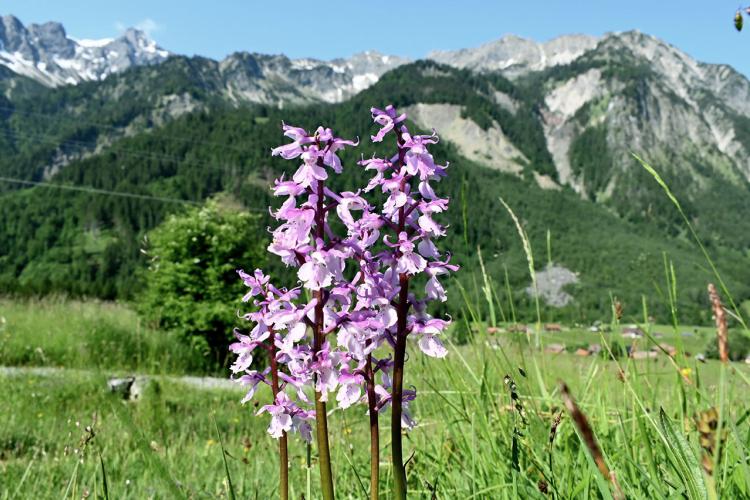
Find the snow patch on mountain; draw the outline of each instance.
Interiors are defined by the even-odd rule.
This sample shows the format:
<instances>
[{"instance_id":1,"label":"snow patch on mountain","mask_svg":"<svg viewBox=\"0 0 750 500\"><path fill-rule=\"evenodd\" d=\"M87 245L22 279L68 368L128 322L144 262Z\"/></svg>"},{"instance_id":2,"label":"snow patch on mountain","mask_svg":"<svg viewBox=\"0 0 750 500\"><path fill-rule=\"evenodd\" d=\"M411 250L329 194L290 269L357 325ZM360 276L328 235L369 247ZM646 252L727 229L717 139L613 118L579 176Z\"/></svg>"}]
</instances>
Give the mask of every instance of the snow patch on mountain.
<instances>
[{"instance_id":1,"label":"snow patch on mountain","mask_svg":"<svg viewBox=\"0 0 750 500\"><path fill-rule=\"evenodd\" d=\"M8 15L0 17L0 63L18 74L26 76L48 86L55 86L78 83L82 81L102 80L111 74L127 69L133 66L160 63L169 57L170 53L160 47L143 32L135 29L129 29L121 36L115 39L109 38L97 40L86 39L78 40L67 36L64 28L60 23L50 22L42 24L30 24L27 28L14 16Z\"/></svg>"}]
</instances>

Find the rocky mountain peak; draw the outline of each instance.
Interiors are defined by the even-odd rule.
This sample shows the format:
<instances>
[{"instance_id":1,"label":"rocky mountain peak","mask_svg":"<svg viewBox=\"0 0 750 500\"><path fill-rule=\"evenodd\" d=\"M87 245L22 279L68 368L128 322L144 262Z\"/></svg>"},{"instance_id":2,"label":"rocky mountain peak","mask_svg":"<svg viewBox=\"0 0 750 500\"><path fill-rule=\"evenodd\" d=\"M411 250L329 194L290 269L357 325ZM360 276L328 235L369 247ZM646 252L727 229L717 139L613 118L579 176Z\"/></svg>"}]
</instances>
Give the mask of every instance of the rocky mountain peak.
<instances>
[{"instance_id":1,"label":"rocky mountain peak","mask_svg":"<svg viewBox=\"0 0 750 500\"><path fill-rule=\"evenodd\" d=\"M25 26L21 23L19 19L11 15L0 17L0 46L4 51L17 52L27 56L32 57L34 53L34 49L29 40L29 33Z\"/></svg>"},{"instance_id":2,"label":"rocky mountain peak","mask_svg":"<svg viewBox=\"0 0 750 500\"><path fill-rule=\"evenodd\" d=\"M583 35L566 35L541 43L513 35L507 35L497 40L486 43L478 47L451 51L435 51L428 54L427 58L456 67L469 69L477 71L501 71L508 76L515 76L544 69L553 66L570 63L585 52L595 47L599 41L598 37Z\"/></svg>"},{"instance_id":3,"label":"rocky mountain peak","mask_svg":"<svg viewBox=\"0 0 750 500\"><path fill-rule=\"evenodd\" d=\"M49 22L42 24L31 24L27 27L17 18L11 15L0 17L0 65L4 65L16 73L27 76L48 86L77 83L88 80L100 80L113 73L138 65L159 63L171 54L160 47L143 32L135 29L128 29L117 39L89 40L76 40L68 36L62 24L55 22Z\"/></svg>"},{"instance_id":4,"label":"rocky mountain peak","mask_svg":"<svg viewBox=\"0 0 750 500\"><path fill-rule=\"evenodd\" d=\"M76 45L74 41L68 38L62 24L55 22L48 22L40 25L34 24L29 25L28 32L33 46L39 51L66 59L74 57Z\"/></svg>"},{"instance_id":5,"label":"rocky mountain peak","mask_svg":"<svg viewBox=\"0 0 750 500\"><path fill-rule=\"evenodd\" d=\"M218 67L232 99L266 103L319 101L330 102L340 102L374 84L386 72L409 61L404 58L386 55L373 51L355 54L349 58L339 58L328 61L311 58L291 59L284 55L268 55L255 53L239 52L232 54L219 63Z\"/></svg>"}]
</instances>

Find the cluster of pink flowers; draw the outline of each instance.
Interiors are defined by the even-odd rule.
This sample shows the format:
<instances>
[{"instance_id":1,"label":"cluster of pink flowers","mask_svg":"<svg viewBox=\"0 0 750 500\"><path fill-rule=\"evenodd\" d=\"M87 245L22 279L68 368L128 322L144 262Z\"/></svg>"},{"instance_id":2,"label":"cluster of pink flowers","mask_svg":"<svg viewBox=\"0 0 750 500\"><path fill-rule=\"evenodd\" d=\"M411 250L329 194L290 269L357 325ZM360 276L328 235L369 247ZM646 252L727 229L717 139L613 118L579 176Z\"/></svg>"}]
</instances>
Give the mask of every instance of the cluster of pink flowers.
<instances>
[{"instance_id":1,"label":"cluster of pink flowers","mask_svg":"<svg viewBox=\"0 0 750 500\"><path fill-rule=\"evenodd\" d=\"M243 300L253 299L257 310L244 316L254 324L249 336L237 334L238 341L230 349L239 356L232 367L236 380L250 388L243 402L252 398L258 383L269 383L269 369L261 372L250 369L253 350L264 344L278 364L279 387L274 403L260 409L271 414L270 434L278 438L282 432L296 431L310 440L309 420L316 415L309 394L313 389L325 403L332 392L341 409L366 401L368 362L371 373L380 374L374 388L377 400L369 407L381 412L391 404L394 392L392 385L393 357L399 335L416 338L419 347L427 356L442 357L448 354L439 337L449 322L429 316L428 302L447 300L441 278L458 267L450 263L450 256L439 251L434 241L445 235L445 228L433 218L448 208L448 200L436 195L433 184L445 176L447 166L437 165L427 148L438 141L437 135L411 135L405 124L406 115L389 106L383 110L372 108L373 121L381 127L371 141L380 142L390 135L395 137L395 151L391 157L363 159L358 164L373 175L364 189L335 193L326 183L330 175L342 172L342 163L338 155L343 148L358 146L358 142L335 137L330 129L320 127L311 134L302 128L283 125L284 134L293 141L272 150L272 155L302 162L290 179L276 179L273 194L285 199L272 215L279 222L268 249L288 266L296 267L300 285L310 291L312 298L308 303L301 299L301 287L290 290L276 288L259 269L252 275L238 271L250 290ZM402 424L410 428L415 424L408 412L408 404L417 396L414 390L400 390L403 410ZM407 290L409 280L419 274L427 275L424 291ZM338 235L330 223L336 217L347 233Z\"/></svg>"},{"instance_id":2,"label":"cluster of pink flowers","mask_svg":"<svg viewBox=\"0 0 750 500\"><path fill-rule=\"evenodd\" d=\"M315 412L303 409L311 404L303 389L310 383L311 371L307 368L312 358L310 347L299 342L306 336L307 325L305 316L309 308L315 305L314 301L300 308L292 303L300 297L299 287L290 291L278 289L269 283L269 278L257 269L253 276L239 270L241 277L250 290L242 299L246 302L255 296L254 304L258 310L244 315L243 319L253 322L254 326L248 336L235 331L238 342L230 344L230 350L238 356L230 368L237 382L249 388L242 401L243 405L252 399L260 382L273 385L269 377L271 366L261 372L250 369L253 359L253 353L258 347L265 348L274 361L288 366L289 374L277 369L278 382L286 390L276 391L274 404L262 406L258 413L268 412L271 416L271 423L268 430L273 437L280 438L283 432L296 431L307 441L311 441L311 428L308 421L315 418Z\"/></svg>"}]
</instances>

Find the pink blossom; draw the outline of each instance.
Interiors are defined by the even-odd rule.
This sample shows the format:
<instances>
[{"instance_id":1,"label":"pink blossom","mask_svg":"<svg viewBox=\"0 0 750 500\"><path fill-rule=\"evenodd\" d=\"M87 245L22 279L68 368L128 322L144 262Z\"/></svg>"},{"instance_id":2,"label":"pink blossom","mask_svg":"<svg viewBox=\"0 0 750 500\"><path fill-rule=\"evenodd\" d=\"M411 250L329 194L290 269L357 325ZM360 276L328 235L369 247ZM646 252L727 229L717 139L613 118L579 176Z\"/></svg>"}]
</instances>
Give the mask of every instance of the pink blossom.
<instances>
[{"instance_id":1,"label":"pink blossom","mask_svg":"<svg viewBox=\"0 0 750 500\"><path fill-rule=\"evenodd\" d=\"M293 139L294 142L272 149L272 156L280 156L285 159L292 159L301 155L303 151L303 145L314 142L314 138L310 137L304 129L297 127L293 127L282 123L282 127L284 131L284 135Z\"/></svg>"},{"instance_id":2,"label":"pink blossom","mask_svg":"<svg viewBox=\"0 0 750 500\"><path fill-rule=\"evenodd\" d=\"M382 126L376 135L370 137L373 142L381 142L387 133L394 129L394 126L406 120L406 114L397 115L397 112L392 105L388 105L383 111L377 108L371 108L371 111L374 122Z\"/></svg>"},{"instance_id":3,"label":"pink blossom","mask_svg":"<svg viewBox=\"0 0 750 500\"><path fill-rule=\"evenodd\" d=\"M325 402L333 391L342 410L365 400L365 363L382 382L374 385L377 398L373 411L381 411L392 402L393 355L382 358L379 353L394 347L399 334L414 339L425 356L444 357L448 352L439 338L449 322L428 315L428 302L447 300L446 290L438 278L459 269L444 259L435 242L447 232L438 219L448 208L449 200L436 195L435 185L446 173L446 166L437 165L428 147L438 142L438 135L411 135L406 125L406 116L389 105L383 109L371 108L373 122L380 127L371 140L379 143L389 136L394 139L395 151L383 158L361 159L359 166L372 175L363 189L337 192L330 185L331 175L342 173L344 167L338 154L345 148L359 146L359 141L337 138L331 129L319 126L312 135L304 129L283 124L284 135L293 141L273 149L271 155L302 162L288 181L283 175L274 182L273 194L285 198L271 214L278 222L267 250L295 269L301 285L290 290L276 288L259 269L252 276L240 271L240 277L249 289L242 299L256 308L240 316L253 324L248 335L237 332L237 340L229 349L236 357L230 369L238 382L249 388L242 403L252 400L260 383L268 384L267 371L252 370L255 348L262 347L274 356L274 376L279 388L273 403L262 407L258 414L270 414L269 433L275 438L294 431L309 441L312 432L308 421L314 417L309 396L315 390ZM401 390L402 426L411 429L415 424L408 407L417 395L414 389ZM424 292L413 286L404 295L401 288L419 274L426 277ZM302 299L302 287L312 292L313 299ZM331 344L330 335L335 335L335 345Z\"/></svg>"}]
</instances>

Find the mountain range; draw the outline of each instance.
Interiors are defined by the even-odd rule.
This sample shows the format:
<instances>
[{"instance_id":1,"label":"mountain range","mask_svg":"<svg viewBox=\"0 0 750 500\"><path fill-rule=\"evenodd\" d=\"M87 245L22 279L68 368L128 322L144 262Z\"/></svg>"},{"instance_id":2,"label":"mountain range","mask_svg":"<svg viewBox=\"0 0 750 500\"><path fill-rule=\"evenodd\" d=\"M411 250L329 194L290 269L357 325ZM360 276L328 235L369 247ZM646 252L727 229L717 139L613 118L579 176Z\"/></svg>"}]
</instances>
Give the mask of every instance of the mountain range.
<instances>
[{"instance_id":1,"label":"mountain range","mask_svg":"<svg viewBox=\"0 0 750 500\"><path fill-rule=\"evenodd\" d=\"M525 286L522 258L512 239L513 228L495 203L499 195L514 202L537 249L545 248L546 234L552 234L553 261L581 275L564 314L584 316L591 311L607 311L610 292L638 303L640 295L658 296L662 291L664 252L674 260L684 284L684 308L699 314L705 280L711 277L690 254L684 223L662 190L634 159L633 152L657 166L709 248L721 256L739 299L750 298L747 258L750 247L750 81L727 65L702 64L666 42L639 32L562 36L542 44L510 35L476 48L436 52L419 61L373 52L327 61L237 51L220 61L172 54L135 29L114 40L72 40L58 22L24 27L15 17L4 16L0 28L0 112L0 177L29 182L56 182L195 200L223 193L256 210L269 203L267 192L259 187L284 166L267 156L268 149L281 139L274 123L293 116L312 128L316 117L360 137L368 137L368 122L352 115L391 102L406 110L417 128L437 129L444 141L440 147L459 173L447 187L468 206L448 217L461 236L453 241L458 259L472 259L477 245L486 250L495 280L506 266L521 291ZM0 223L0 286L36 293L58 291L111 298L131 296L137 286L131 279L138 260L138 239L175 208L104 199L93 202L90 195L6 182L0 186L0 207L7 216ZM478 209L494 211L487 228L476 228L467 214ZM558 220L564 212L579 220Z\"/></svg>"},{"instance_id":2,"label":"mountain range","mask_svg":"<svg viewBox=\"0 0 750 500\"><path fill-rule=\"evenodd\" d=\"M136 65L155 64L163 61L171 54L159 47L141 31L129 29L117 39L85 40L77 40L68 37L64 28L60 23L52 22L41 24L32 24L26 27L14 16L7 15L0 18L0 64L21 75L27 76L45 85L53 86L78 83L85 80L101 80L113 73L125 70Z\"/></svg>"},{"instance_id":3,"label":"mountain range","mask_svg":"<svg viewBox=\"0 0 750 500\"><path fill-rule=\"evenodd\" d=\"M669 139L711 157L705 159L732 183L737 176L750 180L750 154L745 143L744 118L750 116L750 85L747 79L727 66L699 63L681 51L653 37L635 31L597 37L581 35L563 36L542 44L510 35L476 48L429 53L427 59L458 68L486 74L495 72L515 81L556 67L587 66L567 81L558 81L541 96L540 109L548 150L554 160L556 181L590 197L611 198L620 172L589 176L570 161L572 139L586 131L600 128L607 122L618 122L618 137L607 137L609 145L624 145L631 150L641 146L655 146ZM284 56L237 52L220 61L198 58L189 59L190 70L211 89L213 96L235 104L259 103L279 106L320 102L341 102L374 84L386 72L412 61L371 51L336 60L290 59ZM14 16L3 16L0 25L0 65L45 85L54 86L104 80L108 76L137 66L156 65L173 56L139 31L130 28L118 39L80 40L69 38L61 24L51 22L26 28ZM656 111L667 108L678 113L651 115L647 130L614 115L623 112L632 118L622 93L633 90L625 79L602 73L615 62L653 73L649 96ZM519 171L524 158L496 126L482 141L497 154L491 163L506 170ZM464 135L477 132L457 119L457 109L434 108L417 111L424 119L437 118L437 128L448 129L457 144L475 143ZM512 111L518 106L511 96L496 91L494 101ZM174 96L176 108L195 109L188 96ZM596 106L600 115L588 117L590 123L580 123L581 116ZM721 162L729 162L733 168L721 168ZM685 122L681 113L695 115Z\"/></svg>"}]
</instances>

